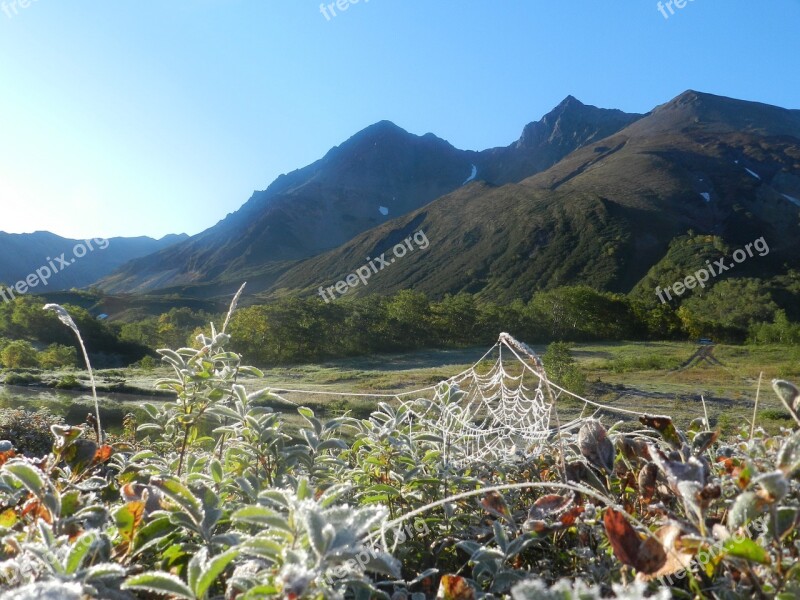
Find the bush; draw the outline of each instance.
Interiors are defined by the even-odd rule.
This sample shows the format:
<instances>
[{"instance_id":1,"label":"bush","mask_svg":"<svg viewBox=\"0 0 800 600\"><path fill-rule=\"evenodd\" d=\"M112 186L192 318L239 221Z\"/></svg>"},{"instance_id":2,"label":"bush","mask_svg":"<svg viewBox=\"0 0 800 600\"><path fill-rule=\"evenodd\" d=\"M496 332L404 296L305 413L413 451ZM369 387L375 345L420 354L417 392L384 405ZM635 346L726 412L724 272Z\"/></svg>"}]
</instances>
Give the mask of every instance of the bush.
<instances>
[{"instance_id":1,"label":"bush","mask_svg":"<svg viewBox=\"0 0 800 600\"><path fill-rule=\"evenodd\" d=\"M38 356L36 350L29 342L21 340L16 340L8 344L0 353L0 361L5 367L10 369L35 367L39 365Z\"/></svg>"},{"instance_id":2,"label":"bush","mask_svg":"<svg viewBox=\"0 0 800 600\"><path fill-rule=\"evenodd\" d=\"M574 359L569 345L564 342L553 342L548 346L546 351L542 356L542 362L551 381L577 395L584 395L586 388L586 377Z\"/></svg>"},{"instance_id":3,"label":"bush","mask_svg":"<svg viewBox=\"0 0 800 600\"><path fill-rule=\"evenodd\" d=\"M36 374L27 372L12 372L7 375L3 381L4 385L12 385L23 386L31 384L37 384L43 382L40 376Z\"/></svg>"},{"instance_id":4,"label":"bush","mask_svg":"<svg viewBox=\"0 0 800 600\"><path fill-rule=\"evenodd\" d=\"M60 379L54 386L56 389L60 389L69 390L78 389L83 387L79 380L73 375L66 375Z\"/></svg>"},{"instance_id":5,"label":"bush","mask_svg":"<svg viewBox=\"0 0 800 600\"><path fill-rule=\"evenodd\" d=\"M52 344L39 354L39 362L42 368L49 369L54 369L66 367L74 367L77 363L77 351L74 347L56 344Z\"/></svg>"},{"instance_id":6,"label":"bush","mask_svg":"<svg viewBox=\"0 0 800 600\"><path fill-rule=\"evenodd\" d=\"M7 440L12 443L18 454L22 454L39 457L47 454L51 451L53 444L53 435L51 429L53 425L63 424L63 419L54 415L46 409L42 408L34 412L22 409L0 409L0 439Z\"/></svg>"}]
</instances>

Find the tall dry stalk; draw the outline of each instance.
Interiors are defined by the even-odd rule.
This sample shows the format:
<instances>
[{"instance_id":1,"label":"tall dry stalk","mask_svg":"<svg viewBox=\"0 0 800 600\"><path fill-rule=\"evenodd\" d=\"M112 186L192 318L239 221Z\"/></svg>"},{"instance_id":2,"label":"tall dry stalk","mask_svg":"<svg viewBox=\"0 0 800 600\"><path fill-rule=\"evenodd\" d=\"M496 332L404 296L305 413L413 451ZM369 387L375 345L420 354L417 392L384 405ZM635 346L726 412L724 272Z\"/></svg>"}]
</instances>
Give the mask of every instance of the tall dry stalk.
<instances>
[{"instance_id":1,"label":"tall dry stalk","mask_svg":"<svg viewBox=\"0 0 800 600\"><path fill-rule=\"evenodd\" d=\"M44 310L49 310L55 312L61 322L68 327L75 333L82 351L89 375L91 384L95 410L96 424L96 432L98 445L103 444L103 437L99 408L99 403L96 391L96 384L88 354L79 329L72 318L68 311L58 304L48 304L44 306Z\"/></svg>"}]
</instances>

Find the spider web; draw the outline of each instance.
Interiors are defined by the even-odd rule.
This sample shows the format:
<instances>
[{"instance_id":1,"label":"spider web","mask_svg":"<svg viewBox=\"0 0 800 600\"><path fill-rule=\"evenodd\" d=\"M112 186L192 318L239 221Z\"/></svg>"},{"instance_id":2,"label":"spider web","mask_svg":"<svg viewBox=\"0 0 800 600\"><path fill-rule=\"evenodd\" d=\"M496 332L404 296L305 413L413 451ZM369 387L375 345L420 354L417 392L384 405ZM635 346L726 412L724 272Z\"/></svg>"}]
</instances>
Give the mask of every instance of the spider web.
<instances>
[{"instance_id":1,"label":"spider web","mask_svg":"<svg viewBox=\"0 0 800 600\"><path fill-rule=\"evenodd\" d=\"M502 334L498 342L472 367L434 387L433 399L421 398L402 402L406 419L439 436L446 461L458 464L475 461L504 461L524 456L549 436L553 396L540 361L530 349L507 334ZM523 355L535 366L526 365Z\"/></svg>"},{"instance_id":2,"label":"spider web","mask_svg":"<svg viewBox=\"0 0 800 600\"><path fill-rule=\"evenodd\" d=\"M582 397L550 381L538 356L528 346L503 332L494 346L470 368L436 385L408 392L394 393L366 393L325 390L302 390L280 387L266 389L275 397L293 406L301 406L280 394L317 395L349 398L356 397L380 399L382 407L388 399L399 403L398 409L388 408L408 434L433 434L446 462L457 465L480 461L508 462L541 452L550 437L579 427L585 420L584 411L592 406L596 409L591 418L604 411L638 417L644 414L638 411L605 405ZM557 417L554 405L563 394L585 404L580 416L553 429L550 424L552 414Z\"/></svg>"}]
</instances>

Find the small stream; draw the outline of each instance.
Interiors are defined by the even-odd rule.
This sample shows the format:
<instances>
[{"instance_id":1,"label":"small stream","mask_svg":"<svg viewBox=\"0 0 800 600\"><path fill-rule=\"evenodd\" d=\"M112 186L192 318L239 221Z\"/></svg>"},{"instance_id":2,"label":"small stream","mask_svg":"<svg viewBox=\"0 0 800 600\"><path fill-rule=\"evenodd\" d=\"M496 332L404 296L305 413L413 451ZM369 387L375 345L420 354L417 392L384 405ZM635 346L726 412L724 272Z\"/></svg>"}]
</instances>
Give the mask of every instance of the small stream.
<instances>
[{"instance_id":1,"label":"small stream","mask_svg":"<svg viewBox=\"0 0 800 600\"><path fill-rule=\"evenodd\" d=\"M19 408L34 411L40 408L47 408L51 413L64 418L65 422L71 425L77 425L85 422L88 413L94 413L94 404L91 394L84 391L54 390L16 386L0 385L0 409ZM100 413L103 427L111 431L119 431L122 427L122 421L127 413L134 413L139 423L143 422L145 414L141 406L146 403L158 405L164 402L164 397L133 394L126 394L101 392L97 394L100 401Z\"/></svg>"}]
</instances>

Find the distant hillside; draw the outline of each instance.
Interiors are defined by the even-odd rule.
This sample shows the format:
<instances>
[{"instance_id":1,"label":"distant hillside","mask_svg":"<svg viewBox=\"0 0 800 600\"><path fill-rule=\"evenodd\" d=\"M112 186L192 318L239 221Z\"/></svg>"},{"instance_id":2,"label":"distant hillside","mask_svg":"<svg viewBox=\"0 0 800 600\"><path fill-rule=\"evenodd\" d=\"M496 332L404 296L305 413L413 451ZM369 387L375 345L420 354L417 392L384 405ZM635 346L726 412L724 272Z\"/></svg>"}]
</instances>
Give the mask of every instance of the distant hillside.
<instances>
[{"instance_id":1,"label":"distant hillside","mask_svg":"<svg viewBox=\"0 0 800 600\"><path fill-rule=\"evenodd\" d=\"M201 296L220 292L247 278L251 290L268 289L291 264L345 244L358 235L417 209L476 180L500 184L516 182L548 168L579 147L614 134L641 116L586 106L570 96L540 121L525 126L521 139L507 147L477 152L459 150L432 134L417 137L387 121L374 124L328 152L320 161L279 178L263 192L256 192L243 207L213 227L173 247L132 262L97 284L108 292L140 292L166 288L184 290L192 286Z\"/></svg>"},{"instance_id":2,"label":"distant hillside","mask_svg":"<svg viewBox=\"0 0 800 600\"><path fill-rule=\"evenodd\" d=\"M689 91L613 135L581 147L545 171L516 184L497 186L475 182L435 201L413 213L362 234L341 247L293 266L273 285L272 293L316 293L318 286L331 285L364 264L366 258L391 253L392 246L416 230L424 230L430 247L410 253L371 277L368 286L355 287L350 294L385 293L411 288L437 295L464 290L495 298L528 298L537 290L580 282L611 291L628 292L667 256L672 240L690 231L714 235L734 249L764 236L772 252L737 267L737 275L770 276L800 265L800 112ZM686 268L703 266L686 259Z\"/></svg>"},{"instance_id":3,"label":"distant hillside","mask_svg":"<svg viewBox=\"0 0 800 600\"><path fill-rule=\"evenodd\" d=\"M156 252L188 238L185 234L167 236L159 240L146 237L125 238L121 237L108 239L108 243L91 241L91 250L85 240L68 239L48 232L39 231L31 234L11 234L0 231L0 281L8 286L24 280L38 271L43 278L47 278L47 286L38 283L33 291L59 290L84 287L107 275L130 260Z\"/></svg>"}]
</instances>

